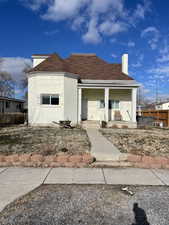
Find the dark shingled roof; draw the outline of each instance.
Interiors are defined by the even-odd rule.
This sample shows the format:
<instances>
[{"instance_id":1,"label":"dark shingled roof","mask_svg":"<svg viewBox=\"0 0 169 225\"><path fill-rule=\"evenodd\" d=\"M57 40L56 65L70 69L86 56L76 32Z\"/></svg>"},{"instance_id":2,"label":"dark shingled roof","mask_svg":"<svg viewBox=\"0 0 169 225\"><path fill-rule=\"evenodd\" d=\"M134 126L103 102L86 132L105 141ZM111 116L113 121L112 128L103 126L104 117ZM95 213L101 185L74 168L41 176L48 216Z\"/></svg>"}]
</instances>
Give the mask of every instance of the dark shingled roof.
<instances>
[{"instance_id":1,"label":"dark shingled roof","mask_svg":"<svg viewBox=\"0 0 169 225\"><path fill-rule=\"evenodd\" d=\"M40 71L45 72L66 72L78 75L80 76L80 79L102 80L132 80L134 79L130 77L122 72L122 65L120 64L111 64L106 62L98 57L94 54L73 54L68 57L69 58L63 59L58 55L56 54L51 54L49 57L35 67L30 70L29 72L36 72Z\"/></svg>"}]
</instances>

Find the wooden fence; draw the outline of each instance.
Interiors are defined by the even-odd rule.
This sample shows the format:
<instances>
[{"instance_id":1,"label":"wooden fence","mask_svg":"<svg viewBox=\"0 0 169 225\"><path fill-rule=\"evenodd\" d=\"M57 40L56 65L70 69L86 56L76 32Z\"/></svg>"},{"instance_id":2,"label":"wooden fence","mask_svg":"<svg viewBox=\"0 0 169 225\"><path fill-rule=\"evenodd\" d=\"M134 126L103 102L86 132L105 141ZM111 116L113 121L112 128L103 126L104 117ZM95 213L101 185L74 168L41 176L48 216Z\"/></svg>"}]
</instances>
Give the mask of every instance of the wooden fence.
<instances>
[{"instance_id":1,"label":"wooden fence","mask_svg":"<svg viewBox=\"0 0 169 225\"><path fill-rule=\"evenodd\" d=\"M0 113L0 126L7 125L19 124L23 124L25 122L26 118L26 114L24 113Z\"/></svg>"},{"instance_id":2,"label":"wooden fence","mask_svg":"<svg viewBox=\"0 0 169 225\"><path fill-rule=\"evenodd\" d=\"M155 122L162 122L164 127L169 127L169 110L144 110L142 111L141 112L141 116L148 117L153 117L155 120Z\"/></svg>"}]
</instances>

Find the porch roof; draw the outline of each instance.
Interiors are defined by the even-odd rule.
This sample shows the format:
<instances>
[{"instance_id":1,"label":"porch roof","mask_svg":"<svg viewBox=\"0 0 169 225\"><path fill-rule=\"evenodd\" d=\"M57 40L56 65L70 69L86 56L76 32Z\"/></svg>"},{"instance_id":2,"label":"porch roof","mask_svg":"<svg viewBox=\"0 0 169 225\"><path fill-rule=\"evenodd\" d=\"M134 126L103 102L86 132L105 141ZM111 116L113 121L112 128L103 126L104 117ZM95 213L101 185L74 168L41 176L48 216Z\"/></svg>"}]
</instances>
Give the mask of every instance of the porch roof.
<instances>
[{"instance_id":1,"label":"porch roof","mask_svg":"<svg viewBox=\"0 0 169 225\"><path fill-rule=\"evenodd\" d=\"M129 88L136 87L136 88L140 86L141 85L134 80L82 80L82 82L77 85L80 87L97 88L101 87L100 88L108 87L112 88L110 87L121 88Z\"/></svg>"}]
</instances>

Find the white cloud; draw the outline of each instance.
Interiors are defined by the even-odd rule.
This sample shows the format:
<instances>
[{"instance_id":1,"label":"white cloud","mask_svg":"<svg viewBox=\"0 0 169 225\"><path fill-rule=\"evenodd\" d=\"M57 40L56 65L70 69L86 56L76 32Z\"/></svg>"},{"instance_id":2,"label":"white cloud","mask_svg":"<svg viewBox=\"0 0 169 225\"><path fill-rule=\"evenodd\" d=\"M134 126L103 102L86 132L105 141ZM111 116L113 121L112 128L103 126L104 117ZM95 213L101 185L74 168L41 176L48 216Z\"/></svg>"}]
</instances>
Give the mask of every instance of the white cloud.
<instances>
[{"instance_id":1,"label":"white cloud","mask_svg":"<svg viewBox=\"0 0 169 225\"><path fill-rule=\"evenodd\" d=\"M141 84L141 86L139 88L139 92L141 92L141 95L145 95L151 92L152 91L143 84Z\"/></svg>"},{"instance_id":2,"label":"white cloud","mask_svg":"<svg viewBox=\"0 0 169 225\"><path fill-rule=\"evenodd\" d=\"M169 54L164 54L166 55L163 55L157 59L157 62L162 62L160 63L165 62L169 61Z\"/></svg>"},{"instance_id":3,"label":"white cloud","mask_svg":"<svg viewBox=\"0 0 169 225\"><path fill-rule=\"evenodd\" d=\"M110 35L122 32L127 30L127 25L124 23L120 22L108 21L104 21L101 25L100 23L99 30L100 32L107 35Z\"/></svg>"},{"instance_id":4,"label":"white cloud","mask_svg":"<svg viewBox=\"0 0 169 225\"><path fill-rule=\"evenodd\" d=\"M135 42L131 41L128 42L128 47L135 47Z\"/></svg>"},{"instance_id":5,"label":"white cloud","mask_svg":"<svg viewBox=\"0 0 169 225\"><path fill-rule=\"evenodd\" d=\"M123 0L103 0L105 1L97 0L93 0L89 1L89 6L90 4L89 9L91 14L94 15L102 13L106 13L111 10L112 12L113 10L113 14L122 14L124 12L123 7Z\"/></svg>"},{"instance_id":6,"label":"white cloud","mask_svg":"<svg viewBox=\"0 0 169 225\"><path fill-rule=\"evenodd\" d=\"M46 4L50 2L50 0L20 0L21 2L24 6L29 8L33 10L34 11L39 10L43 4Z\"/></svg>"},{"instance_id":7,"label":"white cloud","mask_svg":"<svg viewBox=\"0 0 169 225\"><path fill-rule=\"evenodd\" d=\"M138 4L134 13L133 19L134 18L138 18L136 19L140 18L138 19L144 19L145 18L145 14L152 9L149 7L151 6L151 2L148 0L144 0L143 4Z\"/></svg>"},{"instance_id":8,"label":"white cloud","mask_svg":"<svg viewBox=\"0 0 169 225\"><path fill-rule=\"evenodd\" d=\"M110 55L114 58L117 58L117 55L115 54Z\"/></svg>"},{"instance_id":9,"label":"white cloud","mask_svg":"<svg viewBox=\"0 0 169 225\"><path fill-rule=\"evenodd\" d=\"M147 34L148 33L153 32L154 33L158 33L158 32L157 28L153 27L148 27L141 32L141 37L145 37Z\"/></svg>"},{"instance_id":10,"label":"white cloud","mask_svg":"<svg viewBox=\"0 0 169 225\"><path fill-rule=\"evenodd\" d=\"M71 28L74 30L76 30L80 28L85 21L85 18L81 16L77 17L73 20Z\"/></svg>"},{"instance_id":11,"label":"white cloud","mask_svg":"<svg viewBox=\"0 0 169 225\"><path fill-rule=\"evenodd\" d=\"M148 43L153 50L157 48L157 45L160 37L160 33L158 29L155 27L151 27L153 26L149 27L148 27L141 32L141 37L144 38L148 38Z\"/></svg>"},{"instance_id":12,"label":"white cloud","mask_svg":"<svg viewBox=\"0 0 169 225\"><path fill-rule=\"evenodd\" d=\"M133 67L137 68L142 66L142 63L138 61L138 62L134 64L133 62L132 66Z\"/></svg>"},{"instance_id":13,"label":"white cloud","mask_svg":"<svg viewBox=\"0 0 169 225\"><path fill-rule=\"evenodd\" d=\"M155 77L160 77L164 75L167 77L169 77L169 65L161 65L155 68L150 69L146 72L153 73L155 74Z\"/></svg>"},{"instance_id":14,"label":"white cloud","mask_svg":"<svg viewBox=\"0 0 169 225\"><path fill-rule=\"evenodd\" d=\"M169 62L169 45L165 39L164 43L164 47L160 49L159 53L159 57L157 58L157 62L162 63Z\"/></svg>"},{"instance_id":15,"label":"white cloud","mask_svg":"<svg viewBox=\"0 0 169 225\"><path fill-rule=\"evenodd\" d=\"M150 79L149 83L151 83L152 87L156 85L157 82L159 82L160 86L158 87L162 90L164 83L165 85L169 84L169 67L168 63L164 63L153 67L153 68L148 69L146 72L150 74L149 79Z\"/></svg>"},{"instance_id":16,"label":"white cloud","mask_svg":"<svg viewBox=\"0 0 169 225\"><path fill-rule=\"evenodd\" d=\"M43 19L56 22L63 21L69 24L71 29L75 31L82 31L82 38L85 42L98 43L106 36L112 37L121 32L126 32L133 24L138 22L143 19L150 8L149 0L143 0L142 4L136 5L135 10L129 10L125 7L124 0L26 0L27 6L33 10L38 10L43 4L44 13L40 15Z\"/></svg>"},{"instance_id":17,"label":"white cloud","mask_svg":"<svg viewBox=\"0 0 169 225\"><path fill-rule=\"evenodd\" d=\"M43 19L55 21L59 21L76 17L78 14L81 8L85 5L88 0L69 0L69 2L66 0L54 0L52 4L49 7L47 11L42 17Z\"/></svg>"},{"instance_id":18,"label":"white cloud","mask_svg":"<svg viewBox=\"0 0 169 225\"><path fill-rule=\"evenodd\" d=\"M97 26L97 20L98 19L95 18L91 19L88 26L88 30L86 34L84 34L82 38L83 38L84 42L89 43L97 44L97 43L101 42L101 37L98 31Z\"/></svg>"},{"instance_id":19,"label":"white cloud","mask_svg":"<svg viewBox=\"0 0 169 225\"><path fill-rule=\"evenodd\" d=\"M139 54L139 56L137 58L137 62L132 64L132 67L136 68L141 67L142 67L143 63L144 55L143 54Z\"/></svg>"},{"instance_id":20,"label":"white cloud","mask_svg":"<svg viewBox=\"0 0 169 225\"><path fill-rule=\"evenodd\" d=\"M10 58L2 58L1 57L2 61L0 64L0 71L5 71L11 74L13 79L17 82L20 82L23 78L23 74L22 72L24 68L28 65L31 66L32 64L32 63L31 59L19 57L12 57Z\"/></svg>"}]
</instances>

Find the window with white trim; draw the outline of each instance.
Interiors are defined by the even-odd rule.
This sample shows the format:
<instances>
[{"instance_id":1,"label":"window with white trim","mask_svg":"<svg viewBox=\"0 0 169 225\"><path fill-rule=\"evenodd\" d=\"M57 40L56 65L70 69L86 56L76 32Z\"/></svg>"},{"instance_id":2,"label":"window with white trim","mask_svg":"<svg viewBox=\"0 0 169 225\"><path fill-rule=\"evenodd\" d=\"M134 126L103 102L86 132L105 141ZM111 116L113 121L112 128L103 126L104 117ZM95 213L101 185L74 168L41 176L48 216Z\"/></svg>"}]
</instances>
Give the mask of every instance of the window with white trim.
<instances>
[{"instance_id":1,"label":"window with white trim","mask_svg":"<svg viewBox=\"0 0 169 225\"><path fill-rule=\"evenodd\" d=\"M119 105L120 101L118 100L109 100L109 109L119 109Z\"/></svg>"},{"instance_id":2,"label":"window with white trim","mask_svg":"<svg viewBox=\"0 0 169 225\"><path fill-rule=\"evenodd\" d=\"M59 95L57 94L41 94L41 104L44 105L59 105Z\"/></svg>"}]
</instances>

